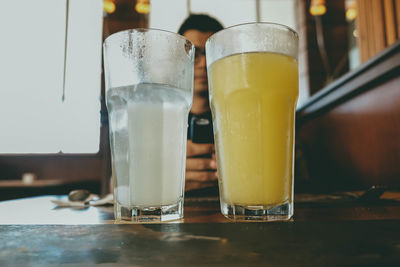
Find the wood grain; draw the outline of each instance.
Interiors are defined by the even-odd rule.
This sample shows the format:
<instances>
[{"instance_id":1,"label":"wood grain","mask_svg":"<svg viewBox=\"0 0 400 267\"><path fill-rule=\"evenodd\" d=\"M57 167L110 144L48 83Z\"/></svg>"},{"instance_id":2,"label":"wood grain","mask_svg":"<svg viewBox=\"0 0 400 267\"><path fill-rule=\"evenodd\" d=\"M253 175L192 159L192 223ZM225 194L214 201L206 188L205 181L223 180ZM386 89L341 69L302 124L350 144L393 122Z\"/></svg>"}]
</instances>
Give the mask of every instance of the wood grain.
<instances>
[{"instance_id":1,"label":"wood grain","mask_svg":"<svg viewBox=\"0 0 400 267\"><path fill-rule=\"evenodd\" d=\"M395 0L395 9L396 19L397 35L397 39L400 39L400 0Z\"/></svg>"},{"instance_id":2,"label":"wood grain","mask_svg":"<svg viewBox=\"0 0 400 267\"><path fill-rule=\"evenodd\" d=\"M365 62L369 57L369 44L368 35L367 20L367 16L365 4L365 1L361 0L357 0L356 2L357 14L356 25L358 33L358 37L357 40L360 52L360 58L361 62Z\"/></svg>"},{"instance_id":3,"label":"wood grain","mask_svg":"<svg viewBox=\"0 0 400 267\"><path fill-rule=\"evenodd\" d=\"M359 31L358 43L360 51L361 62L364 62L382 51L386 47L391 45L397 41L400 36L399 31L400 19L400 0L376 0L372 1L368 0L356 0L357 16L356 21L358 33Z\"/></svg>"},{"instance_id":4,"label":"wood grain","mask_svg":"<svg viewBox=\"0 0 400 267\"><path fill-rule=\"evenodd\" d=\"M386 47L386 36L384 23L385 21L384 17L383 0L375 0L373 1L368 1L370 4L370 15L372 19L371 21L373 30L370 40L371 42L375 42L375 49L370 56L371 57L375 55L381 51Z\"/></svg>"},{"instance_id":5,"label":"wood grain","mask_svg":"<svg viewBox=\"0 0 400 267\"><path fill-rule=\"evenodd\" d=\"M397 39L396 28L395 11L394 4L394 0L384 0L384 11L385 27L387 46L392 45Z\"/></svg>"},{"instance_id":6,"label":"wood grain","mask_svg":"<svg viewBox=\"0 0 400 267\"><path fill-rule=\"evenodd\" d=\"M1 256L0 266L55 266L59 265L72 266L176 266L339 266L397 266L400 260L398 242L400 238L399 221L335 222L315 222L304 222L261 224L238 223L234 224L213 224L201 223L197 224L125 225L89 225L61 226L54 225L8 226L0 226L0 234L5 242L0 243Z\"/></svg>"},{"instance_id":7,"label":"wood grain","mask_svg":"<svg viewBox=\"0 0 400 267\"><path fill-rule=\"evenodd\" d=\"M362 12L365 12L366 16L366 30L367 34L368 50L368 58L370 58L375 53L376 49L375 44L376 46L374 35L375 37L375 28L373 22L373 17L372 12L373 14L372 5L373 5L372 1L366 0L364 0L365 10Z\"/></svg>"}]
</instances>

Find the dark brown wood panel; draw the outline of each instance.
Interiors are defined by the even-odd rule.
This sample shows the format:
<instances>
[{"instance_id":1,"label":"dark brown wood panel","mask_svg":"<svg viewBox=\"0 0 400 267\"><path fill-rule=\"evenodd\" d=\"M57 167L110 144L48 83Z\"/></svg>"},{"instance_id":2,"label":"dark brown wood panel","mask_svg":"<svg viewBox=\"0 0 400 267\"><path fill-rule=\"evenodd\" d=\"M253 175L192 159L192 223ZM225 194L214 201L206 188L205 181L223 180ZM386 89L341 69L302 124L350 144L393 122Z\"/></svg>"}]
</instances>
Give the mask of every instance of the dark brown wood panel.
<instances>
[{"instance_id":1,"label":"dark brown wood panel","mask_svg":"<svg viewBox=\"0 0 400 267\"><path fill-rule=\"evenodd\" d=\"M373 185L380 185L394 187L400 187L400 41L354 72L347 75L330 86L324 89L301 108L297 111L297 146L301 151L307 166L307 177L302 178L317 187L329 190L336 190L346 188L363 188Z\"/></svg>"},{"instance_id":2,"label":"dark brown wood panel","mask_svg":"<svg viewBox=\"0 0 400 267\"><path fill-rule=\"evenodd\" d=\"M101 181L105 175L104 166L105 164L103 155L101 153L92 155L47 155L5 156L0 156L0 200L9 199L46 194L68 194L71 190L79 188L84 188L96 193L100 193ZM30 184L23 184L21 178L24 173L32 173L36 175L37 180Z\"/></svg>"},{"instance_id":3,"label":"dark brown wood panel","mask_svg":"<svg viewBox=\"0 0 400 267\"><path fill-rule=\"evenodd\" d=\"M0 158L1 180L20 179L23 173L31 172L36 174L38 179L61 179L65 180L81 178L84 180L87 179L95 179L99 180L101 176L102 156L101 154L97 155L75 155L38 155L16 156L11 157L7 156L1 156Z\"/></svg>"}]
</instances>

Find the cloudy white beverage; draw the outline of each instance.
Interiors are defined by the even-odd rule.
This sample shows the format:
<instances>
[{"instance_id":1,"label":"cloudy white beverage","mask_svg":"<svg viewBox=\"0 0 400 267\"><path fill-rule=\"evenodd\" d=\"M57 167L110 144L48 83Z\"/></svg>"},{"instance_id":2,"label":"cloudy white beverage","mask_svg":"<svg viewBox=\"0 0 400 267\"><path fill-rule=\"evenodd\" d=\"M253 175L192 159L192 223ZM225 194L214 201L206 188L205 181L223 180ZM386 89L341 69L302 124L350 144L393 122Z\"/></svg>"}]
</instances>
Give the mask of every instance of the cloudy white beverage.
<instances>
[{"instance_id":1,"label":"cloudy white beverage","mask_svg":"<svg viewBox=\"0 0 400 267\"><path fill-rule=\"evenodd\" d=\"M139 212L143 213L168 208L174 209L177 204L183 200L185 166L186 148L187 122L188 115L191 104L191 94L187 91L160 84L139 84L135 86L112 88L107 92L107 104L109 112L110 136L114 177L115 203L119 212L124 213L129 217L131 213ZM170 219L167 214L164 219ZM124 214L119 214L123 218Z\"/></svg>"}]
</instances>

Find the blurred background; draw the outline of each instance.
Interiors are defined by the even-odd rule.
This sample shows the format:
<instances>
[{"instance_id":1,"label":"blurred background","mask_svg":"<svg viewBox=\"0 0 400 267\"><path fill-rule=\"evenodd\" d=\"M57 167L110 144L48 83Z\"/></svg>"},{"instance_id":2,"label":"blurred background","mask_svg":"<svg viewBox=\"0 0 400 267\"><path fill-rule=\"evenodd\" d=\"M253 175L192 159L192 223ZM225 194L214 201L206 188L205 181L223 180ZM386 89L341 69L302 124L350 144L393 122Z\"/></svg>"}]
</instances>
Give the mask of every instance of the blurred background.
<instances>
[{"instance_id":1,"label":"blurred background","mask_svg":"<svg viewBox=\"0 0 400 267\"><path fill-rule=\"evenodd\" d=\"M399 186L400 170L399 72L400 0L102 0L20 0L16 1L2 1L2 14L0 18L0 112L0 200L44 194L66 194L73 189L84 188L96 193L107 193L110 176L110 160L107 111L104 102L104 80L102 66L102 41L112 33L131 28L156 28L176 32L184 19L191 13L205 13L215 17L226 27L247 22L272 22L284 24L296 30L300 36L299 59L300 70L296 162L296 178L301 188L324 188L329 191L344 188L364 188L372 185Z\"/></svg>"}]
</instances>

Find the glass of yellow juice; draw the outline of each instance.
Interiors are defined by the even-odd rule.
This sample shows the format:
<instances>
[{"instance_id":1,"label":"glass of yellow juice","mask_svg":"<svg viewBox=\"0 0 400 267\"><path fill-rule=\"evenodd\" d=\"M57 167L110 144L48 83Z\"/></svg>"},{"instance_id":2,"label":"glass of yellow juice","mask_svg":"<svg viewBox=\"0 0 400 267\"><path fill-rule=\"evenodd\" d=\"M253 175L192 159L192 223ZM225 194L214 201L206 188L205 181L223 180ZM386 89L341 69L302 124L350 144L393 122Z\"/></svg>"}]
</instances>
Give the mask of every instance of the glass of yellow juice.
<instances>
[{"instance_id":1,"label":"glass of yellow juice","mask_svg":"<svg viewBox=\"0 0 400 267\"><path fill-rule=\"evenodd\" d=\"M221 213L229 219L240 221L265 221L288 220L293 216L293 194L295 110L298 97L298 65L297 61L298 45L298 36L295 31L283 25L268 23L249 23L235 26L222 30L209 38L206 44L207 68L209 80L210 102L212 112L219 179Z\"/></svg>"}]
</instances>

